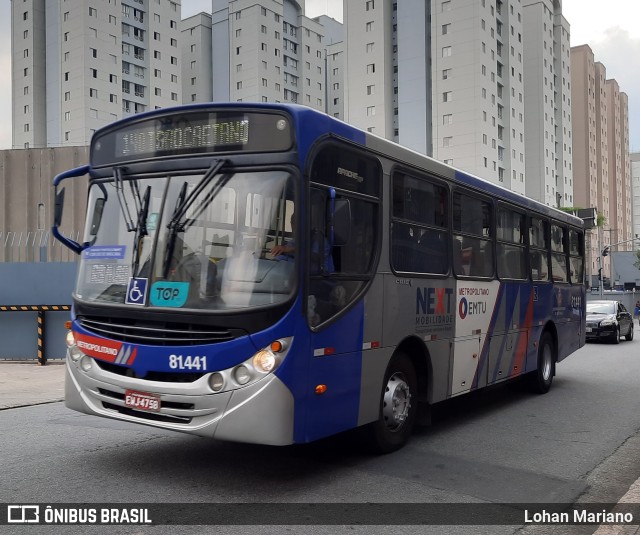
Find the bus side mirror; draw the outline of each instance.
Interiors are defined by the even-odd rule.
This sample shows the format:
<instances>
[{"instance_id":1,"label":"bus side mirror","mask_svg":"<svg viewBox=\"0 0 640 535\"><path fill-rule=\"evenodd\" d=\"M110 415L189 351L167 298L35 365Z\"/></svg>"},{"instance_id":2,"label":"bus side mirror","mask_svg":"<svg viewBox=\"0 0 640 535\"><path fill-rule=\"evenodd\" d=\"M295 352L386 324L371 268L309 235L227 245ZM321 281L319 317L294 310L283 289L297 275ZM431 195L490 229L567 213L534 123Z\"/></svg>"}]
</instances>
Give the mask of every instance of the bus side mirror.
<instances>
[{"instance_id":1,"label":"bus side mirror","mask_svg":"<svg viewBox=\"0 0 640 535\"><path fill-rule=\"evenodd\" d=\"M55 196L54 215L54 226L57 227L61 226L63 210L64 206L65 190L63 187L59 192L57 192Z\"/></svg>"},{"instance_id":2,"label":"bus side mirror","mask_svg":"<svg viewBox=\"0 0 640 535\"><path fill-rule=\"evenodd\" d=\"M106 200L105 198L96 198L95 205L93 211L93 215L91 225L88 233L92 236L96 236L98 232L100 225L103 213Z\"/></svg>"},{"instance_id":3,"label":"bus side mirror","mask_svg":"<svg viewBox=\"0 0 640 535\"><path fill-rule=\"evenodd\" d=\"M52 232L53 236L64 245L73 251L78 254L90 244L82 245L75 241L62 235L59 229L62 221L63 214L65 190L62 187L58 192L58 187L61 182L69 178L83 176L89 172L90 168L88 165L70 170L60 174L55 177L53 183L55 190L55 195L54 214Z\"/></svg>"},{"instance_id":4,"label":"bus side mirror","mask_svg":"<svg viewBox=\"0 0 640 535\"><path fill-rule=\"evenodd\" d=\"M333 202L333 210L328 219L332 224L332 230L330 227L328 235L332 238L331 242L333 246L344 246L349 242L351 230L351 209L349 199L335 199Z\"/></svg>"}]
</instances>

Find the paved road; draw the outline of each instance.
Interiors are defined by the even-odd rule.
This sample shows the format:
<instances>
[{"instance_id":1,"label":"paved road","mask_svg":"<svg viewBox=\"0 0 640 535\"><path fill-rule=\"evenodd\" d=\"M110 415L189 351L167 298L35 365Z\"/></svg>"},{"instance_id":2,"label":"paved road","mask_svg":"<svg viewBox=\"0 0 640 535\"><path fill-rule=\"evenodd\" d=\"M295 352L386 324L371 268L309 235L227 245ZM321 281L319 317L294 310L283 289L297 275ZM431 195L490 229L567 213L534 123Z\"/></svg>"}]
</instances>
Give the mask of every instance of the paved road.
<instances>
[{"instance_id":1,"label":"paved road","mask_svg":"<svg viewBox=\"0 0 640 535\"><path fill-rule=\"evenodd\" d=\"M392 455L377 457L363 455L353 443L341 437L302 447L276 448L222 443L74 413L59 403L0 410L0 446L4 466L0 486L0 502L239 502L281 502L314 503L384 502L455 503L478 502L616 502L640 476L640 395L640 340L616 345L590 344L558 366L558 375L549 395L536 396L508 386L447 402L436 408L432 427L417 432L408 447ZM449 526L426 529L409 526L379 528L291 527L225 527L215 530L223 533L340 532L449 533L593 533L596 527ZM110 527L112 533L198 533L198 528L139 527L132 531Z\"/></svg>"}]
</instances>

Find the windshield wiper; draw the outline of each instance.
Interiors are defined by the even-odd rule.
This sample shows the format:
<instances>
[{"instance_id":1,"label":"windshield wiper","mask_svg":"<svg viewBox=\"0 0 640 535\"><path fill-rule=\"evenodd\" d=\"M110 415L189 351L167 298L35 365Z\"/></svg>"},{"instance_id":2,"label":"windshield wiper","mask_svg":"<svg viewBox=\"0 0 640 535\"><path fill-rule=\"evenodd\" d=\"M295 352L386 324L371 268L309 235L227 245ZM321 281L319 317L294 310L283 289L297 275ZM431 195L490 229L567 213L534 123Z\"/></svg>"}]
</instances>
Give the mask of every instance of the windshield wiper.
<instances>
[{"instance_id":1,"label":"windshield wiper","mask_svg":"<svg viewBox=\"0 0 640 535\"><path fill-rule=\"evenodd\" d=\"M171 219L167 225L168 230L174 228L172 227L180 226L180 222L188 210L195 201L198 196L206 187L219 171L228 161L215 159L209 168L193 190L185 198L182 190L177 202ZM186 181L182 188L185 189Z\"/></svg>"},{"instance_id":2,"label":"windshield wiper","mask_svg":"<svg viewBox=\"0 0 640 535\"><path fill-rule=\"evenodd\" d=\"M115 168L114 173L114 182L117 196L128 232L136 231L137 229L130 211L124 192L124 183L121 168ZM133 197L138 218L142 207L142 202L138 184L136 179L129 181Z\"/></svg>"},{"instance_id":3,"label":"windshield wiper","mask_svg":"<svg viewBox=\"0 0 640 535\"><path fill-rule=\"evenodd\" d=\"M140 204L138 215L137 224L135 230L133 250L132 271L134 277L137 273L140 260L140 255L142 251L142 242L144 237L148 235L148 231L146 223L148 215L150 200L151 186L148 184Z\"/></svg>"},{"instance_id":4,"label":"windshield wiper","mask_svg":"<svg viewBox=\"0 0 640 535\"><path fill-rule=\"evenodd\" d=\"M165 256L163 266L163 278L167 278L169 268L174 251L177 234L184 231L186 223L183 219L189 209L193 204L199 195L208 185L218 172L228 161L224 159L215 159L200 181L196 185L194 189L187 196L186 192L188 183L185 181L182 186L175 205L171 220L167 223L168 235L167 246L165 250ZM231 175L224 175L221 179L211 190L207 196L200 203L197 208L197 215L199 215L210 201L230 179Z\"/></svg>"}]
</instances>

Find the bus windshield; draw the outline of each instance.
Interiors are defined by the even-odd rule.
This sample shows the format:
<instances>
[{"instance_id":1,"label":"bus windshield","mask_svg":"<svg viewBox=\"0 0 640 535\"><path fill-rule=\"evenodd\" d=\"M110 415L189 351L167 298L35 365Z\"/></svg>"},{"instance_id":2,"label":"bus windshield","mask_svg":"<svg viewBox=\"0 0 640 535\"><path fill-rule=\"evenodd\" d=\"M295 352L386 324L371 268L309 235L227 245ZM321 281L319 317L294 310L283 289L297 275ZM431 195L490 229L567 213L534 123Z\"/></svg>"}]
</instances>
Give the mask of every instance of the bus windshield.
<instances>
[{"instance_id":1,"label":"bus windshield","mask_svg":"<svg viewBox=\"0 0 640 535\"><path fill-rule=\"evenodd\" d=\"M86 302L117 303L134 306L197 309L212 311L271 305L286 301L296 289L296 272L293 258L269 255L271 248L293 241L293 222L294 190L291 175L286 171L239 172L211 169L206 173L200 174L146 178L127 177L94 183L89 192L89 212L84 241L93 244L82 253L75 297Z\"/></svg>"}]
</instances>

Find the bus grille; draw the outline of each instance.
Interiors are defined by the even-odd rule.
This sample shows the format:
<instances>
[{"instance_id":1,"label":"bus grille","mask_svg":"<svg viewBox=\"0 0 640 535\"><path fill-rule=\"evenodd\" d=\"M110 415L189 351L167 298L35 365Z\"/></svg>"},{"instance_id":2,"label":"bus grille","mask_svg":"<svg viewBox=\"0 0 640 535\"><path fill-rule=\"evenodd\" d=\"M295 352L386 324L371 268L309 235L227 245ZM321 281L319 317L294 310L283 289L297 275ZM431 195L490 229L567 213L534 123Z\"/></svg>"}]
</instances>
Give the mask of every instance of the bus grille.
<instances>
[{"instance_id":1,"label":"bus grille","mask_svg":"<svg viewBox=\"0 0 640 535\"><path fill-rule=\"evenodd\" d=\"M247 334L239 329L230 329L218 328L206 325L192 325L159 321L149 321L129 320L121 318L113 319L106 317L98 317L78 316L78 321L83 328L97 335L125 342L151 345L170 346L184 346L217 343L231 340Z\"/></svg>"},{"instance_id":2,"label":"bus grille","mask_svg":"<svg viewBox=\"0 0 640 535\"><path fill-rule=\"evenodd\" d=\"M115 364L110 363L96 359L95 362L103 370L122 376L134 377L140 379L151 381L178 383L191 383L199 379L207 373L199 372L169 372L149 371L142 377L138 376L131 368Z\"/></svg>"},{"instance_id":3,"label":"bus grille","mask_svg":"<svg viewBox=\"0 0 640 535\"><path fill-rule=\"evenodd\" d=\"M192 419L188 417L183 417L164 414L139 411L106 402L102 402L102 404L105 409L112 410L121 414L152 421L155 421L171 423L186 424L190 423Z\"/></svg>"}]
</instances>

